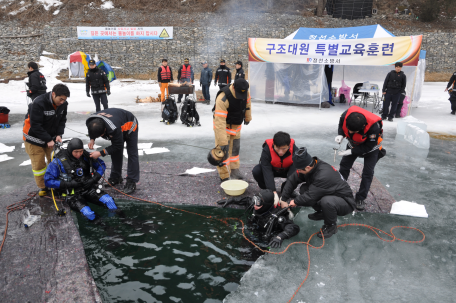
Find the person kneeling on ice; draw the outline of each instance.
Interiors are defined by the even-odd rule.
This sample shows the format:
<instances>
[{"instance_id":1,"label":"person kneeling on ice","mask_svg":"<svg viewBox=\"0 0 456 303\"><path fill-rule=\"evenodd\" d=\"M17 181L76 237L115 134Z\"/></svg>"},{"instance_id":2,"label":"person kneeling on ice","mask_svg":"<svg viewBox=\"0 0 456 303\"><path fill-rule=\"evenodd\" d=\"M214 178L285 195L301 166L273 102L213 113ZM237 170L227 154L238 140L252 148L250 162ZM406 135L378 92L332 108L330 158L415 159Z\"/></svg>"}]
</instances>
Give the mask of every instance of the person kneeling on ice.
<instances>
[{"instance_id":1,"label":"person kneeling on ice","mask_svg":"<svg viewBox=\"0 0 456 303\"><path fill-rule=\"evenodd\" d=\"M258 227L258 230L269 243L268 245L273 248L280 248L283 240L288 239L298 234L300 230L299 226L293 223L293 215L290 209L277 207L278 203L274 203L274 194L272 190L266 189L261 189L259 194L252 197L235 198L231 198L227 200L221 200L216 203L225 207L230 204L235 204L244 206L248 209L252 209L253 211L250 221Z\"/></svg>"},{"instance_id":2,"label":"person kneeling on ice","mask_svg":"<svg viewBox=\"0 0 456 303\"><path fill-rule=\"evenodd\" d=\"M106 168L105 163L100 159L92 160L89 153L84 150L82 141L77 138L72 138L69 143L67 149L60 150L52 161L47 167L45 175L45 185L49 188L55 188L59 194L66 196L68 203L71 209L81 212L87 219L94 220L96 215L87 204L86 201L103 206L111 210L117 210L117 207L112 197L98 187L98 182L101 178ZM91 170L95 170L92 175Z\"/></svg>"},{"instance_id":3,"label":"person kneeling on ice","mask_svg":"<svg viewBox=\"0 0 456 303\"><path fill-rule=\"evenodd\" d=\"M334 167L316 157L312 157L307 153L307 149L304 147L296 151L293 156L293 163L298 170L288 178L282 194L281 207L288 207L286 202L299 184L303 183L300 188L300 195L289 203L290 207L303 206L312 207L316 212L308 215L308 218L315 221L324 220L324 224L321 230L325 238L328 238L337 232L337 216L344 216L351 213L355 210L355 201L352 190L348 184ZM321 232L316 235L322 237Z\"/></svg>"}]
</instances>

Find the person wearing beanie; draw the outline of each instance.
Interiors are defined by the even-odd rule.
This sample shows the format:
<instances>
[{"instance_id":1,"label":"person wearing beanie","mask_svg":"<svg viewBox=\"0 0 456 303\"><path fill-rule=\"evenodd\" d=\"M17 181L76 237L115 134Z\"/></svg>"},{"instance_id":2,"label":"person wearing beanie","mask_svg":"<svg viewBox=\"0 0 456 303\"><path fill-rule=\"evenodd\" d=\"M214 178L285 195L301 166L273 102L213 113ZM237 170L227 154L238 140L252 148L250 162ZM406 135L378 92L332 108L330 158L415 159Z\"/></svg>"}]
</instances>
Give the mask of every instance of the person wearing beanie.
<instances>
[{"instance_id":1,"label":"person wearing beanie","mask_svg":"<svg viewBox=\"0 0 456 303\"><path fill-rule=\"evenodd\" d=\"M243 65L241 61L237 61L235 64L236 69L235 80L241 78L245 79L245 74L243 69Z\"/></svg>"},{"instance_id":2,"label":"person wearing beanie","mask_svg":"<svg viewBox=\"0 0 456 303\"><path fill-rule=\"evenodd\" d=\"M37 97L41 95L46 93L47 88L46 84L46 80L43 74L39 72L37 63L33 62L29 62L27 66L28 66L29 70L27 73L29 79L28 83L26 83L28 87L27 94L27 95L32 101Z\"/></svg>"},{"instance_id":3,"label":"person wearing beanie","mask_svg":"<svg viewBox=\"0 0 456 303\"><path fill-rule=\"evenodd\" d=\"M96 112L99 112L101 110L100 101L103 106L103 110L108 108L108 101L107 96L111 95L109 81L107 77L105 72L97 67L95 60L89 60L89 69L86 75L86 91L87 97L91 98L90 91L91 90L93 99L96 107Z\"/></svg>"},{"instance_id":4,"label":"person wearing beanie","mask_svg":"<svg viewBox=\"0 0 456 303\"><path fill-rule=\"evenodd\" d=\"M220 90L226 86L229 86L231 83L231 72L230 68L227 67L224 59L220 59L220 66L217 68L214 81L214 85L218 85L217 84L218 81L219 88Z\"/></svg>"},{"instance_id":5,"label":"person wearing beanie","mask_svg":"<svg viewBox=\"0 0 456 303\"><path fill-rule=\"evenodd\" d=\"M80 213L91 221L95 219L96 215L87 204L87 202L99 205L116 212L118 209L113 198L104 191L100 189L98 183L104 173L106 166L102 160L92 161L89 153L84 150L83 142L78 138L72 138L68 144L67 149L61 149L48 166L44 177L47 188L55 189L56 194L66 195L67 201L71 209ZM66 174L65 178L62 178L61 174ZM93 170L93 175L90 171Z\"/></svg>"},{"instance_id":6,"label":"person wearing beanie","mask_svg":"<svg viewBox=\"0 0 456 303\"><path fill-rule=\"evenodd\" d=\"M374 175L374 169L378 160L386 155L386 150L382 147L383 135L383 123L381 118L375 114L368 111L357 106L352 106L342 114L339 121L338 134L335 138L335 142L340 144L344 138L348 139L346 150L338 153L342 158L340 164L340 173L345 180L348 180L349 174L355 160L359 157L364 158L364 164L361 183L358 191L355 196L357 209L362 211L365 207L365 200L368 194Z\"/></svg>"},{"instance_id":7,"label":"person wearing beanie","mask_svg":"<svg viewBox=\"0 0 456 303\"><path fill-rule=\"evenodd\" d=\"M293 162L297 171L288 178L283 190L282 197L281 206L285 207L289 205L285 201L289 200L293 192L299 184L304 183L300 188L299 195L289 203L290 207L302 206L311 207L316 211L312 214L307 215L309 219L317 221L324 220L324 224L321 230L323 232L324 238L328 238L337 232L337 216L344 216L351 213L355 210L355 202L351 188L334 167L316 157L312 157L307 151L308 150L304 147L297 150L293 155ZM322 235L320 231L317 235L321 239Z\"/></svg>"},{"instance_id":8,"label":"person wearing beanie","mask_svg":"<svg viewBox=\"0 0 456 303\"><path fill-rule=\"evenodd\" d=\"M250 220L261 234L264 241L269 242L268 246L275 248L280 248L284 239L288 239L298 234L300 230L299 226L293 223L293 215L290 211L284 210L274 205L274 193L268 189L262 189L258 194L250 197L223 199L216 203L225 207L231 204L241 205L253 211ZM268 230L270 230L271 234L268 234ZM270 220L275 218L277 220ZM269 224L273 224L270 227Z\"/></svg>"}]
</instances>

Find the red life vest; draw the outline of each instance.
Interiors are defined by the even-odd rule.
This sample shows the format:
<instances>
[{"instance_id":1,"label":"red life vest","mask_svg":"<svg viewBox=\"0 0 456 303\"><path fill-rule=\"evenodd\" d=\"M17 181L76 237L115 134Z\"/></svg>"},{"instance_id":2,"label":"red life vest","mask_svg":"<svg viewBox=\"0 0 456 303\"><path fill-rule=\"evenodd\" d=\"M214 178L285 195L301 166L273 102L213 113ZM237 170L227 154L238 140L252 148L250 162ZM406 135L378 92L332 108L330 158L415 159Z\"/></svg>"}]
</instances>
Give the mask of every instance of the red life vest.
<instances>
[{"instance_id":1,"label":"red life vest","mask_svg":"<svg viewBox=\"0 0 456 303\"><path fill-rule=\"evenodd\" d=\"M162 66L161 69L161 79L164 80L170 80L171 78L171 72L169 66Z\"/></svg>"},{"instance_id":2,"label":"red life vest","mask_svg":"<svg viewBox=\"0 0 456 303\"><path fill-rule=\"evenodd\" d=\"M191 79L191 65L188 65L187 68L184 64L182 67L181 74L181 79Z\"/></svg>"},{"instance_id":3,"label":"red life vest","mask_svg":"<svg viewBox=\"0 0 456 303\"><path fill-rule=\"evenodd\" d=\"M270 151L271 157L271 166L272 166L274 170L279 170L289 168L293 163L292 159L293 151L293 147L295 143L295 142L292 138L291 140L289 149L290 153L291 154L282 160L279 156L275 151L273 147L273 139L268 139L264 142L268 145Z\"/></svg>"},{"instance_id":4,"label":"red life vest","mask_svg":"<svg viewBox=\"0 0 456 303\"><path fill-rule=\"evenodd\" d=\"M368 137L369 136L365 135L368 131L375 123L379 122L381 127L383 126L381 118L373 113L370 112L357 106L351 106L347 111L344 121L343 126L343 130L346 137L351 139L354 145L359 145L365 142ZM359 113L363 115L366 119L367 123L363 131L364 134L354 133L355 134L350 134L346 125L346 121L351 113ZM383 139L381 138L382 130L378 139L378 144L380 144Z\"/></svg>"}]
</instances>

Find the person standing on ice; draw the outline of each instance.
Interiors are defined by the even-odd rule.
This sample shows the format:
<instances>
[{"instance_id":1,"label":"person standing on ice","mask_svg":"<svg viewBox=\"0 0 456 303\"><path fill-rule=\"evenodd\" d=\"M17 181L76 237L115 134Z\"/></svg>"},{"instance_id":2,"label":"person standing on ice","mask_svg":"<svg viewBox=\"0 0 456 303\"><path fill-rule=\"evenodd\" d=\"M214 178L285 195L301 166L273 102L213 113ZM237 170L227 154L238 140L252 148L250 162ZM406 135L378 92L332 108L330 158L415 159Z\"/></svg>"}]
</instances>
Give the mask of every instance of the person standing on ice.
<instances>
[{"instance_id":1,"label":"person standing on ice","mask_svg":"<svg viewBox=\"0 0 456 303\"><path fill-rule=\"evenodd\" d=\"M215 105L213 109L214 114L213 119L216 146L220 147L224 153L223 166L217 166L218 173L222 182L228 180L230 177L234 179L243 179L243 175L239 171L240 164L239 157L241 131L242 123L247 126L252 119L251 110L251 104L250 95L248 91L249 85L245 79L238 79L232 85L223 87L217 94Z\"/></svg>"},{"instance_id":2,"label":"person standing on ice","mask_svg":"<svg viewBox=\"0 0 456 303\"><path fill-rule=\"evenodd\" d=\"M325 238L328 238L337 233L337 216L344 216L353 212L355 208L355 203L352 190L346 181L342 179L340 173L332 166L316 157L312 157L307 153L307 149L304 147L296 151L293 155L293 161L297 170L288 178L282 194L282 200L287 201L299 184L304 183L300 188L300 195L290 201L289 206L294 207L299 206L312 207L316 212L308 215L308 219L316 221L324 220L324 224L321 229ZM281 201L281 207L288 207L287 203ZM322 239L321 231L316 235Z\"/></svg>"},{"instance_id":3,"label":"person standing on ice","mask_svg":"<svg viewBox=\"0 0 456 303\"><path fill-rule=\"evenodd\" d=\"M67 86L63 84L56 84L53 88L51 92L38 96L29 106L23 128L23 138L26 151L30 158L32 169L35 179L36 184L40 189L39 196L44 196L48 193L45 185L44 176L46 171L47 163L51 163L51 155L55 142L62 142L62 138L65 129L68 103L66 100L70 96L70 92Z\"/></svg>"},{"instance_id":4,"label":"person standing on ice","mask_svg":"<svg viewBox=\"0 0 456 303\"><path fill-rule=\"evenodd\" d=\"M207 61L205 61L201 63L203 68L200 75L200 87L202 87L202 92L205 99L205 104L209 105L210 103L210 95L209 91L210 85L212 81L212 69L209 68L208 65Z\"/></svg>"},{"instance_id":5,"label":"person standing on ice","mask_svg":"<svg viewBox=\"0 0 456 303\"><path fill-rule=\"evenodd\" d=\"M220 65L217 69L215 76L214 83L216 86L218 81L219 88L220 90L226 86L229 86L231 83L231 73L230 68L227 67L224 59L220 59Z\"/></svg>"},{"instance_id":6,"label":"person standing on ice","mask_svg":"<svg viewBox=\"0 0 456 303\"><path fill-rule=\"evenodd\" d=\"M173 81L173 75L171 67L168 66L168 60L166 59L162 59L162 66L158 68L157 78L161 93L161 102L164 102L169 95L169 83ZM166 91L166 96L165 93L165 89Z\"/></svg>"},{"instance_id":7,"label":"person standing on ice","mask_svg":"<svg viewBox=\"0 0 456 303\"><path fill-rule=\"evenodd\" d=\"M245 79L245 74L243 69L243 65L241 61L237 61L235 64L236 69L235 78L234 80L241 78Z\"/></svg>"},{"instance_id":8,"label":"person standing on ice","mask_svg":"<svg viewBox=\"0 0 456 303\"><path fill-rule=\"evenodd\" d=\"M357 106L352 106L340 116L338 130L338 136L335 137L335 142L340 144L344 138L348 139L346 150L338 153L342 157L339 171L344 180L348 180L349 174L355 160L359 157L364 158L364 164L361 183L355 198L356 202L356 208L362 211L365 207L365 201L373 179L374 171L377 161L386 155L386 150L382 147L383 135L383 126L382 119L378 116L368 111Z\"/></svg>"},{"instance_id":9,"label":"person standing on ice","mask_svg":"<svg viewBox=\"0 0 456 303\"><path fill-rule=\"evenodd\" d=\"M86 89L87 97L91 98L90 93L91 89L93 99L96 106L96 112L99 112L101 110L100 101L103 106L103 110L108 108L108 101L107 96L111 95L109 81L107 77L105 72L97 67L95 60L89 60L89 69L86 76Z\"/></svg>"},{"instance_id":10,"label":"person standing on ice","mask_svg":"<svg viewBox=\"0 0 456 303\"><path fill-rule=\"evenodd\" d=\"M86 120L90 141L88 145L89 149L93 149L96 138L101 137L106 140L110 140L112 144L101 151L95 151L90 154L91 158L96 160L101 156L111 155L112 162L111 173L108 182L113 186L123 182L122 173L124 142L126 143L128 158L128 162L126 183L124 187L123 192L127 194L132 194L136 189L136 183L139 182L140 173L139 168L138 145L138 122L136 118L131 112L118 108L110 108L93 114Z\"/></svg>"},{"instance_id":11,"label":"person standing on ice","mask_svg":"<svg viewBox=\"0 0 456 303\"><path fill-rule=\"evenodd\" d=\"M384 96L383 105L382 120L386 120L388 117L388 121L392 122L396 114L398 104L403 93L405 94L406 82L406 75L401 71L403 64L400 62L395 62L395 70L390 71L387 75L384 82L382 91ZM389 107L391 103L391 108Z\"/></svg>"},{"instance_id":12,"label":"person standing on ice","mask_svg":"<svg viewBox=\"0 0 456 303\"><path fill-rule=\"evenodd\" d=\"M47 86L46 85L46 80L44 76L44 75L39 72L37 63L33 62L29 62L28 64L29 72L27 73L29 80L27 84L28 88L27 92L27 96L31 98L32 101L37 97L41 95L46 93Z\"/></svg>"},{"instance_id":13,"label":"person standing on ice","mask_svg":"<svg viewBox=\"0 0 456 303\"><path fill-rule=\"evenodd\" d=\"M456 80L456 72L455 72L450 79L445 90L443 91L447 92L450 88L452 88L452 92L450 94L449 100L451 104L451 114L454 115L455 115L456 111L456 84L455 86Z\"/></svg>"},{"instance_id":14,"label":"person standing on ice","mask_svg":"<svg viewBox=\"0 0 456 303\"><path fill-rule=\"evenodd\" d=\"M184 64L180 67L178 71L178 75L177 80L178 78L179 83L189 83L193 84L194 80L194 74L192 66L189 64L189 60L190 59L186 58L184 60ZM184 94L179 94L177 103L181 103L182 98ZM190 95L186 93L185 98L186 98Z\"/></svg>"}]
</instances>

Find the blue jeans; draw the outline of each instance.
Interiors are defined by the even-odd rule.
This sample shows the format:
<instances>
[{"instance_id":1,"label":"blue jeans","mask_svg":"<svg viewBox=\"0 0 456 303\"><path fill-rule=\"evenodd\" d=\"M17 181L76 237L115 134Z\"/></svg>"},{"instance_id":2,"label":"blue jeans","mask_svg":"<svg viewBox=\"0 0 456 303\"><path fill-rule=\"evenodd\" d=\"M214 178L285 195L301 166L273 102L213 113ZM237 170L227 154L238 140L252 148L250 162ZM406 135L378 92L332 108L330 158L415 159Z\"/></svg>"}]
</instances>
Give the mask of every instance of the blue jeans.
<instances>
[{"instance_id":1,"label":"blue jeans","mask_svg":"<svg viewBox=\"0 0 456 303\"><path fill-rule=\"evenodd\" d=\"M401 96L401 93L395 94L390 94L386 93L385 96L383 103L383 106L382 119L386 119L388 115L388 118L393 119L395 116L398 103ZM391 103L391 109L389 108Z\"/></svg>"},{"instance_id":2,"label":"blue jeans","mask_svg":"<svg viewBox=\"0 0 456 303\"><path fill-rule=\"evenodd\" d=\"M209 90L210 84L205 85L204 83L202 86L202 92L205 99L206 100L210 100L210 95Z\"/></svg>"}]
</instances>

